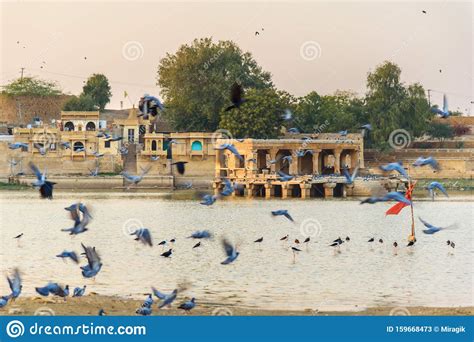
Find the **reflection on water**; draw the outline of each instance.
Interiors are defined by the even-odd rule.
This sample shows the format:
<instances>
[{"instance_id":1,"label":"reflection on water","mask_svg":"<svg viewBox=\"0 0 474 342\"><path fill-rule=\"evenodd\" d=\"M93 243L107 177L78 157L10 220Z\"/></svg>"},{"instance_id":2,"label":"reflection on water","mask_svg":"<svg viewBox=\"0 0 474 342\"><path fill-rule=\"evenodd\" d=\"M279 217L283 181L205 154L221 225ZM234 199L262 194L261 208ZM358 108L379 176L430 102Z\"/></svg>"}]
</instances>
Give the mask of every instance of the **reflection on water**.
<instances>
[{"instance_id":1,"label":"reflection on water","mask_svg":"<svg viewBox=\"0 0 474 342\"><path fill-rule=\"evenodd\" d=\"M442 226L458 222L458 229L439 233L433 236L423 235L417 221L418 243L412 251L405 247L410 225L409 209L396 216L385 217L384 212L390 204L363 205L351 200L258 200L234 199L219 201L212 207L200 206L191 192L170 194L84 193L79 194L59 192L53 201L41 200L32 192L1 192L0 270L2 274L18 265L24 276L24 295L34 295L34 286L40 286L51 280L74 286L87 284L89 290L100 294L142 298L152 285L164 291L172 290L176 285L185 282L191 284L186 294L206 302L271 309L342 308L384 305L407 306L473 306L472 285L473 249L472 230L473 202L451 198L447 201L427 201L415 203L415 212L428 222ZM103 259L104 267L95 280L83 279L78 266L54 257L65 249L80 252L80 242L96 247ZM90 206L94 218L88 232L72 238L59 229L72 227L64 208L79 199ZM132 218L133 227L141 223L152 231L155 244L152 248L140 245L126 232L132 228L123 225ZM241 254L235 263L227 266L219 265L225 257L219 239L224 236L237 243ZM207 229L215 234L214 240L202 241L201 248L191 249L196 241L186 238L192 231ZM166 248L156 246L159 241L176 238L173 255L169 260L159 256ZM304 240L310 234L311 242L294 258L289 248L295 239ZM271 217L270 210L287 208L295 219L295 225L282 217ZM339 253L328 246L335 238L350 236L351 241L342 245ZM8 285L3 279L0 283L0 295L8 293ZM384 243L367 243L369 237L383 238ZM455 251L446 246L446 239L456 241ZM24 236L19 245L12 237L22 232ZM395 240L400 244L396 256L392 244ZM289 233L291 243L278 240ZM252 242L261 236L263 241L260 245Z\"/></svg>"}]
</instances>

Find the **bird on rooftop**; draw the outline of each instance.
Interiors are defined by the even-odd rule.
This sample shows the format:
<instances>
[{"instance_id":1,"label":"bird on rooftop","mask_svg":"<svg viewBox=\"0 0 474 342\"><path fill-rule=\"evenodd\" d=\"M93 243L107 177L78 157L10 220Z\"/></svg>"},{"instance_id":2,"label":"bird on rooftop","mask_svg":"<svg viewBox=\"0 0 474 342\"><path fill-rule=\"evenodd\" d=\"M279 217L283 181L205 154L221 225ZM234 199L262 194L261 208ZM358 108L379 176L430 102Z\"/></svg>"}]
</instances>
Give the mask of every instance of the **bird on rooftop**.
<instances>
[{"instance_id":1,"label":"bird on rooftop","mask_svg":"<svg viewBox=\"0 0 474 342\"><path fill-rule=\"evenodd\" d=\"M237 251L236 246L233 246L228 240L224 239L222 240L222 244L224 248L225 253L227 257L225 260L221 262L221 264L226 265L231 263L236 260L240 253L238 252Z\"/></svg>"},{"instance_id":2,"label":"bird on rooftop","mask_svg":"<svg viewBox=\"0 0 474 342\"><path fill-rule=\"evenodd\" d=\"M294 220L288 212L288 210L274 210L276 211L271 211L271 214L274 216L283 216L285 217L292 222L294 222Z\"/></svg>"},{"instance_id":3,"label":"bird on rooftop","mask_svg":"<svg viewBox=\"0 0 474 342\"><path fill-rule=\"evenodd\" d=\"M46 173L46 169L43 175L38 168L31 162L30 161L29 165L36 177L36 181L32 183L33 187L38 188L42 198L52 199L53 197L53 188L56 183L47 181Z\"/></svg>"},{"instance_id":4,"label":"bird on rooftop","mask_svg":"<svg viewBox=\"0 0 474 342\"><path fill-rule=\"evenodd\" d=\"M229 111L235 108L240 108L241 104L243 104L247 100L243 98L244 92L242 86L236 82L232 85L230 93L230 99L232 103L232 105L227 107L224 111Z\"/></svg>"}]
</instances>

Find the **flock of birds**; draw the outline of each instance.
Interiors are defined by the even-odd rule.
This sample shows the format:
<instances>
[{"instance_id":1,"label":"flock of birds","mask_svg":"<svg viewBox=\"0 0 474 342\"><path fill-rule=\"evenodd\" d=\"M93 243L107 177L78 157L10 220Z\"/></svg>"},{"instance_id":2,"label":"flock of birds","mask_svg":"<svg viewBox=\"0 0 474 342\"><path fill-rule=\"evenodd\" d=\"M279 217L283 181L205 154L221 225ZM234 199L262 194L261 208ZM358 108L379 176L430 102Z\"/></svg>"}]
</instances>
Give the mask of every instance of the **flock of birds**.
<instances>
[{"instance_id":1,"label":"flock of birds","mask_svg":"<svg viewBox=\"0 0 474 342\"><path fill-rule=\"evenodd\" d=\"M76 203L64 209L69 212L74 227L61 230L75 236L87 232L92 217L87 207L82 203ZM150 315L154 304L153 295L158 299L158 309L169 306L176 300L178 293L178 288L167 294L152 288L152 292L147 297L141 306L135 312L140 315ZM95 247L87 246L81 243L83 254L88 263L80 267L81 273L84 278L95 278L101 271L103 264L100 256ZM46 171L42 172L31 162L30 167L37 179L31 184L39 190L41 197L45 199L52 199L55 182L48 181ZM243 186L226 178L222 178L223 188L217 195L201 194L201 205L210 206L220 199L229 196ZM9 300L14 300L21 294L22 284L19 270L15 269L12 277L7 277L11 291L9 295L0 297L0 308L6 306ZM408 205L412 204L411 199L399 192L393 191L381 196L375 196L362 200L360 204L372 204L380 202L394 201ZM69 285L64 286L51 282L42 287L36 287L35 291L42 296L54 295L66 299L69 295ZM149 115L156 116L159 110L165 108L157 98L147 95L141 99L140 109L145 117ZM221 242L223 247L225 258L220 264L227 265L235 263L240 254L236 245L224 238ZM246 100L243 96L243 88L235 82L231 90L231 105L224 110L228 111L239 108ZM131 233L137 241L149 246L153 246L153 240L151 232L146 228L141 228ZM432 157L420 157L412 165L416 167L429 166L436 170L440 169L437 161ZM402 163L390 163L381 167L382 171L389 172L395 171L409 180L409 176L403 167ZM132 175L126 172L121 172L124 179L131 184L139 184L148 172L148 168L137 175ZM419 218L422 223L426 228L423 232L431 235L441 231L453 228L455 226L443 227L435 226ZM437 189L447 196L447 192L441 183L432 181L427 188L433 200ZM227 150L243 161L243 157L232 143L225 143L215 148L222 150ZM78 265L80 258L75 251L64 251L56 256L59 258L70 259ZM352 184L358 175L358 167L350 174L346 165L342 170L348 184ZM294 219L287 209L273 210L270 215L283 217L294 223ZM178 308L187 311L193 310L197 301L193 298L180 304ZM190 237L196 239L209 239L212 235L208 230L194 232ZM338 248L344 243L351 241L348 235L344 240L340 236L328 246ZM280 181L290 181L294 176L288 174L279 169L277 173ZM291 156L283 156L276 160L270 160L269 164L275 164L279 161L289 164L293 162ZM86 284L82 287L76 287L73 292L73 297L82 297L86 291ZM99 132L98 137L113 141L120 141L122 137L111 136L104 132ZM185 174L185 162L180 161L172 163L180 174ZM301 241L294 239L295 246L290 246L294 259L296 254L302 250L298 247ZM28 148L28 144L18 143L12 143L10 149ZM174 252L171 248L161 254L161 257L170 258ZM363 132L372 130L372 126L368 124L362 126ZM40 146L34 146L39 149L41 154L47 153L47 148ZM302 156L313 151L307 150L298 151L298 156ZM291 119L291 112L285 112L285 120ZM456 244L452 241L447 241L448 246L454 248ZM289 133L295 133L299 131L295 128L289 128ZM263 236L253 241L260 244L263 240ZM408 243L407 247L413 246L417 240L413 240ZM288 234L279 240L284 241L290 239ZM202 246L200 241L194 245L193 249ZM65 148L70 148L69 143L60 143ZM310 242L310 236L301 243L305 244ZM158 245L165 246L168 241L162 241ZM19 234L14 238L19 240L24 234ZM347 135L347 131L340 131L340 135ZM368 242L373 243L376 238L370 238ZM99 315L105 314L105 310L101 309ZM393 246L398 248L398 243L394 241ZM101 154L97 153L95 157L100 158ZM378 239L379 243L383 243L383 239ZM177 141L170 141L170 146ZM174 244L175 239L169 241Z\"/></svg>"},{"instance_id":2,"label":"flock of birds","mask_svg":"<svg viewBox=\"0 0 474 342\"><path fill-rule=\"evenodd\" d=\"M80 257L85 256L87 263L80 267L81 273L84 278L95 278L101 271L103 264L100 256L95 247L87 246L81 243L83 252L80 256L75 252L66 250L55 256L62 259L70 259L76 264L80 264ZM82 203L75 203L64 209L69 213L74 227L61 230L75 236L87 232L92 216L86 205ZM143 303L135 312L140 315L150 315L154 304L153 295L158 299L158 308L169 307L176 300L178 293L178 288L169 293L163 293L152 287L152 291ZM30 167L37 179L32 183L33 187L38 188L42 199L53 199L54 182L47 181L46 172L41 172L34 164L30 163ZM200 205L211 206L219 199L230 196L240 186L236 182L232 183L229 179L223 178L223 186L218 195L203 194ZM12 277L6 276L11 290L9 295L0 297L0 308L6 306L9 300L14 300L21 294L22 284L19 270L15 269ZM36 292L42 296L54 295L65 299L70 295L69 285L63 286L57 283L49 282L44 286L35 288ZM373 204L379 202L393 201L411 205L411 199L398 192L390 192L380 197L372 197L362 200L361 204ZM235 244L224 238L221 241L226 258L220 264L227 265L234 263L238 259L240 252ZM140 228L131 233L135 240L149 246L153 246L153 239L150 230L146 228ZM446 227L435 226L419 218L420 222L425 226L423 233L432 235L441 231L455 228L455 225ZM382 171L397 171L401 176L409 178L401 163L390 163L381 167ZM437 189L446 196L449 194L440 182L431 182L426 188L433 200ZM413 165L419 167L428 165L435 169L439 168L438 164L435 159L431 157L427 158L419 157ZM312 240L308 236L304 241L294 240L294 245L290 246L294 260L297 253L301 252L300 244L307 244ZM271 210L271 216L280 216L287 219L291 222L295 221L287 209ZM188 238L199 239L209 239L213 236L208 230L193 232ZM196 306L196 299L192 298L181 303L178 308L188 312ZM339 254L341 244L351 241L348 235L345 239L339 237L330 243L329 247L336 247ZM352 183L357 178L357 167L351 175L345 167L344 172L347 183ZM82 297L86 291L86 285L74 289L72 297ZM236 155L242 157L233 144L226 144L219 148L227 149ZM126 175L132 183L137 184L143 179L144 173L136 178L129 175ZM160 255L164 258L170 258L174 252L172 247ZM164 246L169 243L175 243L175 238L168 241L161 241L158 246ZM451 240L447 240L447 245L454 249L455 243ZM191 248L196 249L202 245L200 240ZM289 241L289 234L279 239L282 241ZM413 246L417 240L409 241L407 247ZM263 236L253 242L258 243L263 242ZM23 233L13 237L19 240L23 235ZM366 242L372 243L376 241L373 237ZM399 243L394 242L392 247L397 248ZM106 314L102 308L98 314ZM379 238L378 243L384 243L383 239ZM287 163L291 163L291 159L287 159ZM282 178L287 177L279 173Z\"/></svg>"}]
</instances>

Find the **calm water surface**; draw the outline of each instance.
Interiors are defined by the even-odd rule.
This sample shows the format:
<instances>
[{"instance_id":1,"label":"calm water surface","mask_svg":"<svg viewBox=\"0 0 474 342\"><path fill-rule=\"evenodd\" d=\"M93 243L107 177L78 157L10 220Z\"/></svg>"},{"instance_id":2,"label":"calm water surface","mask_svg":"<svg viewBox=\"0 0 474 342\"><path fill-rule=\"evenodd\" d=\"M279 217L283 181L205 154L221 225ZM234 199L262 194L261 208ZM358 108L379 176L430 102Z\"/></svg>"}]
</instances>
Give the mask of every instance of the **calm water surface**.
<instances>
[{"instance_id":1,"label":"calm water surface","mask_svg":"<svg viewBox=\"0 0 474 342\"><path fill-rule=\"evenodd\" d=\"M269 309L351 309L383 305L406 306L473 306L473 240L472 229L474 202L471 197L443 199L415 203L415 213L430 223L442 226L457 223L459 228L434 235L422 235L420 222L416 222L418 242L413 250L405 247L410 225L409 209L405 209L399 216L385 217L384 212L390 204L362 205L356 200L261 200L232 199L219 201L212 207L203 206L186 196L170 196L159 194L89 193L72 193L58 192L54 201L40 200L35 192L0 192L0 270L2 274L18 266L23 274L25 295L34 295L34 287L54 281L73 286L88 285L88 289L99 294L141 298L154 286L166 292L181 284L188 284L185 295L197 297L201 302ZM80 243L96 247L103 260L104 267L95 280L82 278L79 266L70 262L64 262L54 256L65 250L81 252ZM73 226L64 208L79 199L90 206L94 219L86 233L73 237L59 230ZM235 263L225 266L219 264L225 257L219 240L224 236L237 243L241 254ZM153 248L136 243L126 232L141 225L151 229L155 244ZM186 239L194 230L209 229L214 235L213 240L202 240L202 247L192 250L196 240ZM166 249L155 245L161 241L176 238L173 255L169 260L159 256ZM294 239L302 240L311 235L311 242L294 258L289 246L295 246ZM295 219L294 224L282 217L271 217L270 210L287 208ZM335 238L349 235L352 241L343 245L339 252L328 246ZM1 277L0 294L8 293L8 283ZM457 246L454 250L446 246L446 239L454 240ZM367 243L369 237L382 238L384 243ZM23 232L24 236L19 244L12 237ZM290 243L278 240L288 234ZM252 242L261 236L264 243L258 244ZM397 251L391 246L395 240L400 246Z\"/></svg>"}]
</instances>

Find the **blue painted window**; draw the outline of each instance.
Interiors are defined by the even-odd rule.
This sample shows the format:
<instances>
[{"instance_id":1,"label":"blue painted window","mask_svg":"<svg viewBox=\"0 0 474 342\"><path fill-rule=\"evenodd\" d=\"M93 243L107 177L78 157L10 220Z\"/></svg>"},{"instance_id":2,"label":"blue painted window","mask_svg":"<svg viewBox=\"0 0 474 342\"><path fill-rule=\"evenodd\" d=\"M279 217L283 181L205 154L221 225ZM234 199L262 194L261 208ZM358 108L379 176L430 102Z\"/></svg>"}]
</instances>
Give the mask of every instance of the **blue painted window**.
<instances>
[{"instance_id":1,"label":"blue painted window","mask_svg":"<svg viewBox=\"0 0 474 342\"><path fill-rule=\"evenodd\" d=\"M192 151L202 151L202 143L199 141L195 141L193 142L191 147Z\"/></svg>"}]
</instances>

